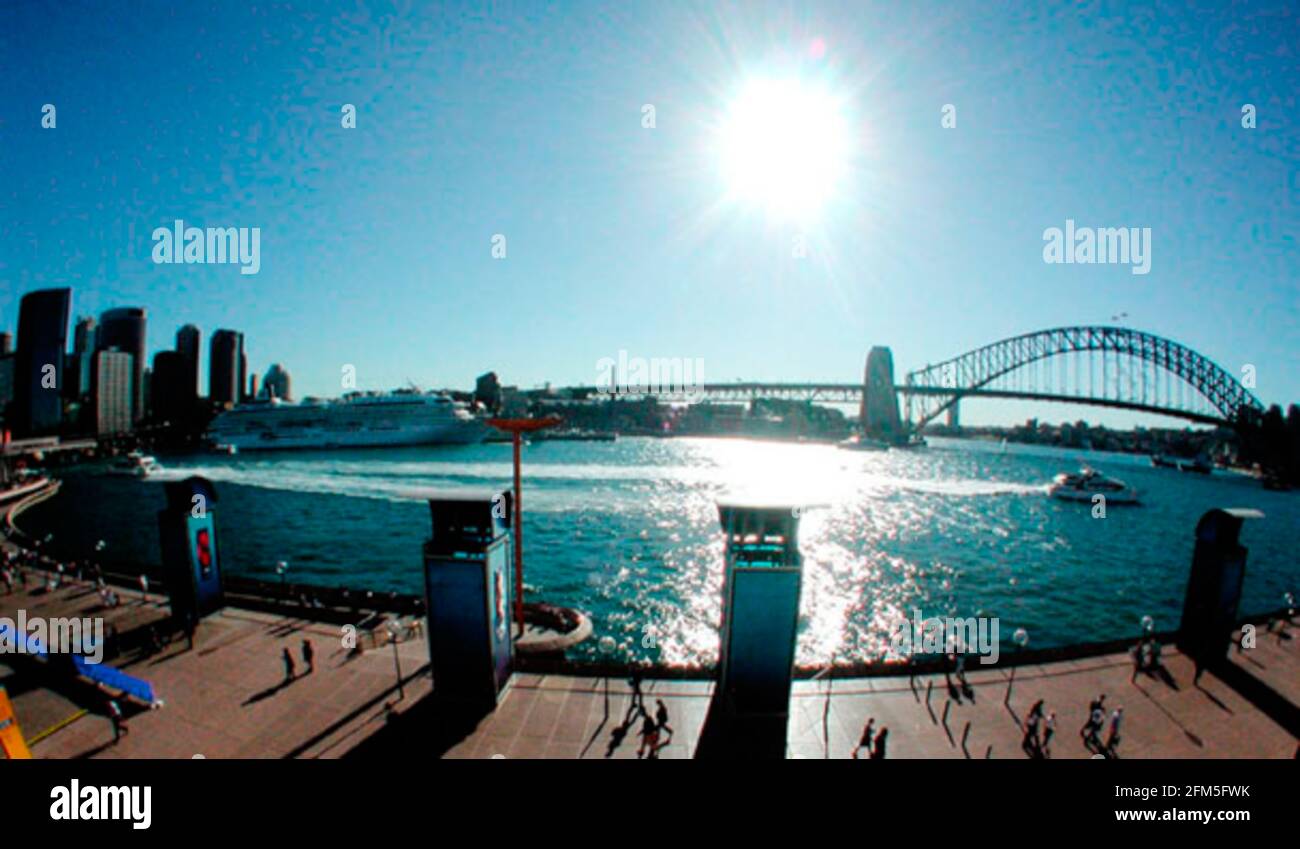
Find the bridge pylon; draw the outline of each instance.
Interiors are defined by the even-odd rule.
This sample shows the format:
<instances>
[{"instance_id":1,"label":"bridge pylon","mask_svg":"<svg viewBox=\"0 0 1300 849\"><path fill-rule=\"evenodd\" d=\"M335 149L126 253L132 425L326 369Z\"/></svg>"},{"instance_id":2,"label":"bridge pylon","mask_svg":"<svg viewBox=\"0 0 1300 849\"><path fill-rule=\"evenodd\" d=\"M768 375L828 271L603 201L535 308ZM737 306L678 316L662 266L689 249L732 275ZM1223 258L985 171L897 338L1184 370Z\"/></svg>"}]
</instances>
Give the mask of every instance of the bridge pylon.
<instances>
[{"instance_id":1,"label":"bridge pylon","mask_svg":"<svg viewBox=\"0 0 1300 849\"><path fill-rule=\"evenodd\" d=\"M897 395L895 388L892 350L884 346L876 346L870 349L866 362L860 418L863 434L869 438L880 439L893 443L906 438L906 432L900 419Z\"/></svg>"}]
</instances>

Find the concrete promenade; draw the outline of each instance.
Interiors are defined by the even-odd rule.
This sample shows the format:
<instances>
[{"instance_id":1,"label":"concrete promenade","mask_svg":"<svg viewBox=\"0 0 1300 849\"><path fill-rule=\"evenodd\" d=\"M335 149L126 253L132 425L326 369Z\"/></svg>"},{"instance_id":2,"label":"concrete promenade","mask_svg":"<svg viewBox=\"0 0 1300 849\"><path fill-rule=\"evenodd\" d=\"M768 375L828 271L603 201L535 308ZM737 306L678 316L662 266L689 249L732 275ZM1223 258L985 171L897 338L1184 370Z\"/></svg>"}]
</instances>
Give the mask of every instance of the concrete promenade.
<instances>
[{"instance_id":1,"label":"concrete promenade","mask_svg":"<svg viewBox=\"0 0 1300 849\"><path fill-rule=\"evenodd\" d=\"M1107 710L1123 706L1124 717L1116 753L1119 758L1292 758L1300 742L1208 671L1194 687L1192 663L1169 649L1164 659L1170 682L1144 674L1131 681L1133 666L1127 653L1017 668L1009 705L1005 705L1010 669L971 670L967 676L974 699L962 695L959 685L951 692L943 675L879 677L796 682L789 728L789 756L797 758L850 758L868 718L875 717L875 728L889 727L887 758L1025 758L1021 720L1034 702L1043 698L1045 712L1057 712L1057 728L1049 747L1050 758L1088 758L1094 755L1079 736L1092 698L1105 693ZM473 734L446 753L448 757L562 757L605 758L614 731L628 714L632 691L625 680L520 674L494 714L484 719ZM660 758L692 757L714 686L706 681L648 680L642 686L646 708L654 713L656 699L663 699L675 734ZM1271 636L1248 656L1268 665L1280 676L1300 681L1300 638L1278 644ZM615 758L637 758L639 721L610 755Z\"/></svg>"},{"instance_id":2,"label":"concrete promenade","mask_svg":"<svg viewBox=\"0 0 1300 849\"><path fill-rule=\"evenodd\" d=\"M0 658L0 683L8 689L21 726L37 757L340 757L386 724L388 711L403 712L431 693L426 644L418 632L398 646L406 698L398 698L393 646L378 644L349 659L338 626L229 608L203 622L191 651L181 637L157 653L122 665L123 670L151 681L164 706L150 711L138 705L128 710L129 733L116 745L105 712L106 696L90 684L65 685L44 675L29 657ZM1051 758L1091 757L1079 736L1092 697L1105 692L1107 710L1124 707L1119 758L1293 757L1298 740L1208 671L1194 687L1192 664L1173 650L1165 651L1168 681L1142 674L1133 682L1130 657L1121 654L1019 667L1006 705L1010 669L969 670L969 695L940 675L859 678L796 682L791 708L789 755L800 758L849 758L869 716L889 731L888 758L1025 758L1020 720L1038 698L1058 717ZM628 717L632 691L624 679L518 673L495 711L445 754L450 757L636 758L641 724L634 720L620 741L615 732ZM47 592L33 574L27 590L0 597L0 616L13 617L20 607L28 617L101 616L123 634L166 617L163 599L123 590L123 605L105 610L93 588L81 584ZM651 713L662 698L673 733L659 758L692 757L714 688L710 681L650 680L643 683L644 704ZM1300 638L1280 641L1270 634L1236 660L1294 699L1300 675ZM288 647L302 673L301 640L313 641L316 671L286 684L280 653Z\"/></svg>"},{"instance_id":3,"label":"concrete promenade","mask_svg":"<svg viewBox=\"0 0 1300 849\"><path fill-rule=\"evenodd\" d=\"M0 684L6 688L34 757L259 758L339 756L386 722L388 710L399 713L430 693L426 643L417 636L396 646L403 671L405 698L399 697L393 647L361 638L362 654L349 658L339 626L230 608L203 621L191 650L180 636L154 654L109 664L150 682L163 706L153 710L120 699L129 731L116 745L106 711L108 694L87 682L65 680L46 673L37 660L22 656L0 655ZM168 615L164 600L152 595L142 602L140 591L118 590L124 601L118 608L104 608L92 586L65 586L51 593L36 587L35 573L30 572L29 590L0 596L0 616L12 618L21 607L29 618L102 617L122 635L161 621ZM304 638L313 642L315 670L307 675L301 649ZM287 683L281 652L287 648L295 661L297 677Z\"/></svg>"},{"instance_id":4,"label":"concrete promenade","mask_svg":"<svg viewBox=\"0 0 1300 849\"><path fill-rule=\"evenodd\" d=\"M227 758L337 757L410 726L411 737L398 735L397 746L428 745L418 712L406 726L400 716L428 701L432 687L422 623L407 620L395 651L383 626L359 635L362 652L348 652L341 625L230 607L202 621L191 649L181 636L154 652L133 648L111 664L151 683L163 706L153 709L123 701L129 732L116 743L106 711L109 694L86 681L52 673L28 656L0 655L0 684L7 689L23 733L36 757ZM1056 731L1047 752L1052 759L1094 757L1079 735L1093 697L1106 694L1106 711L1125 709L1116 756L1123 758L1292 758L1300 740L1210 670L1194 685L1192 663L1166 647L1164 676L1134 675L1129 655L1121 653L1016 667L985 670L972 661L966 689L941 674L796 681L788 731L788 756L798 758L849 758L869 717L888 732L888 758L1028 758L1021 721L1035 700L1056 715ZM516 674L495 711L439 749L449 758L636 758L643 741L630 687L624 678ZM100 617L128 644L168 617L165 598L117 586L121 604L106 608L90 582L70 582L48 591L45 572L29 568L27 585L0 597L0 617ZM693 757L714 689L711 680L647 679L642 686L644 708L652 714L662 699L673 734L664 736L658 758ZM1256 648L1231 654L1230 665L1268 686L1284 705L1300 706L1300 630L1292 626L1290 639L1260 630ZM305 675L302 640L313 643L316 669ZM281 654L288 648L299 675L287 681Z\"/></svg>"}]
</instances>

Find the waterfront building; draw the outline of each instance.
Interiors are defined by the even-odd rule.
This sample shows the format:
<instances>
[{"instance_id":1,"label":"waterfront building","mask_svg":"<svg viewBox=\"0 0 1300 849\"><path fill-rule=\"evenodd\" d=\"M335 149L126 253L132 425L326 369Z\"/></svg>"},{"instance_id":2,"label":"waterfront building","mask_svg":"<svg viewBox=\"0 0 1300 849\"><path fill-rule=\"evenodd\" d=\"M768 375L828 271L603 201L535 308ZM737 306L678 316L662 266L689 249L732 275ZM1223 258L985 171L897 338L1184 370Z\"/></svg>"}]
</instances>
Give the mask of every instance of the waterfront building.
<instances>
[{"instance_id":1,"label":"waterfront building","mask_svg":"<svg viewBox=\"0 0 1300 849\"><path fill-rule=\"evenodd\" d=\"M200 393L200 356L201 334L199 328L192 324L187 324L177 330L175 342L175 350L184 357L187 367L186 391L190 397L197 398Z\"/></svg>"},{"instance_id":2,"label":"waterfront building","mask_svg":"<svg viewBox=\"0 0 1300 849\"><path fill-rule=\"evenodd\" d=\"M286 401L292 401L291 382L291 376L280 364L275 363L268 370L263 380L263 394L269 398L275 398Z\"/></svg>"},{"instance_id":3,"label":"waterfront building","mask_svg":"<svg viewBox=\"0 0 1300 849\"><path fill-rule=\"evenodd\" d=\"M71 298L71 289L65 288L33 291L23 296L20 305L17 347L13 379L14 409L11 418L15 434L25 436L57 434L62 421L62 400L63 372Z\"/></svg>"},{"instance_id":4,"label":"waterfront building","mask_svg":"<svg viewBox=\"0 0 1300 849\"><path fill-rule=\"evenodd\" d=\"M93 352L88 353L73 353L66 355L64 373L63 394L66 399L73 401L83 398L89 394L91 385L91 375Z\"/></svg>"},{"instance_id":5,"label":"waterfront building","mask_svg":"<svg viewBox=\"0 0 1300 849\"><path fill-rule=\"evenodd\" d=\"M101 316L96 342L96 350L100 351L114 348L133 355L133 391L131 411L132 422L138 422L145 413L145 400L144 372L146 361L146 335L147 313L143 307L126 307L106 311Z\"/></svg>"},{"instance_id":6,"label":"waterfront building","mask_svg":"<svg viewBox=\"0 0 1300 849\"><path fill-rule=\"evenodd\" d=\"M94 356L93 404L96 434L102 437L129 433L133 425L133 403L136 396L134 384L136 372L133 354L114 348L99 350Z\"/></svg>"},{"instance_id":7,"label":"waterfront building","mask_svg":"<svg viewBox=\"0 0 1300 849\"><path fill-rule=\"evenodd\" d=\"M248 376L248 384L247 393L245 397L246 401L258 398L259 388L258 381L258 377L255 373Z\"/></svg>"},{"instance_id":8,"label":"waterfront building","mask_svg":"<svg viewBox=\"0 0 1300 849\"><path fill-rule=\"evenodd\" d=\"M503 401L503 391L495 372L489 372L476 378L474 400L489 410L495 412L501 408Z\"/></svg>"},{"instance_id":9,"label":"waterfront building","mask_svg":"<svg viewBox=\"0 0 1300 849\"><path fill-rule=\"evenodd\" d=\"M211 336L209 360L209 395L213 402L223 404L238 404L243 387L242 378L242 367L246 361L243 352L243 334L237 331L226 329L219 329Z\"/></svg>"},{"instance_id":10,"label":"waterfront building","mask_svg":"<svg viewBox=\"0 0 1300 849\"><path fill-rule=\"evenodd\" d=\"M6 332L0 332L0 356L8 355L12 353L13 338L11 333Z\"/></svg>"},{"instance_id":11,"label":"waterfront building","mask_svg":"<svg viewBox=\"0 0 1300 849\"><path fill-rule=\"evenodd\" d=\"M151 418L157 422L167 422L174 426L187 421L193 410L196 399L188 356L178 351L163 351L156 354L153 361L151 392Z\"/></svg>"},{"instance_id":12,"label":"waterfront building","mask_svg":"<svg viewBox=\"0 0 1300 849\"><path fill-rule=\"evenodd\" d=\"M77 354L88 353L93 353L96 347L97 331L96 320L91 316L83 316L78 319L75 326L73 351Z\"/></svg>"}]
</instances>

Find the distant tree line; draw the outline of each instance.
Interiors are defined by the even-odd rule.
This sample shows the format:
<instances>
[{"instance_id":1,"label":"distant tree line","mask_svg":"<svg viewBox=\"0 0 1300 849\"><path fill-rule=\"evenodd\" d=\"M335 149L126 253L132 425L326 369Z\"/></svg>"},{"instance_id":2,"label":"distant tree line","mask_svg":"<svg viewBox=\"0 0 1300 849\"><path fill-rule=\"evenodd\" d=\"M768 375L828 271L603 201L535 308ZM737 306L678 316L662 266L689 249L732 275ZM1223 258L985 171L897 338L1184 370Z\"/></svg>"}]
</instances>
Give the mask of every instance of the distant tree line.
<instances>
[{"instance_id":1,"label":"distant tree line","mask_svg":"<svg viewBox=\"0 0 1300 849\"><path fill-rule=\"evenodd\" d=\"M1267 474L1275 476L1292 485L1300 485L1300 406L1291 403L1284 418L1280 405L1273 405L1261 414L1253 410L1244 410L1236 425L1239 440L1238 461L1244 465L1258 465Z\"/></svg>"}]
</instances>

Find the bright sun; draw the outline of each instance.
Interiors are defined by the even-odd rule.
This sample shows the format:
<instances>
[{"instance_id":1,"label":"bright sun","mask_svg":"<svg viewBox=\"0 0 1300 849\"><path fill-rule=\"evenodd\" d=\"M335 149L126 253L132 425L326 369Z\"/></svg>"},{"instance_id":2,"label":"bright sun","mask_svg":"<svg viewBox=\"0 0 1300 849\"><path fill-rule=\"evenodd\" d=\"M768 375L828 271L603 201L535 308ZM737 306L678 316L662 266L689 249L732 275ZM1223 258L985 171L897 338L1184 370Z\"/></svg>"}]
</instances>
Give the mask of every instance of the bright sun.
<instances>
[{"instance_id":1,"label":"bright sun","mask_svg":"<svg viewBox=\"0 0 1300 849\"><path fill-rule=\"evenodd\" d=\"M840 102L828 91L799 79L752 80L731 104L722 121L720 138L721 162L729 192L739 203L762 206L768 213L784 218L805 218L815 216L834 192L846 170L849 146L848 129Z\"/></svg>"}]
</instances>

